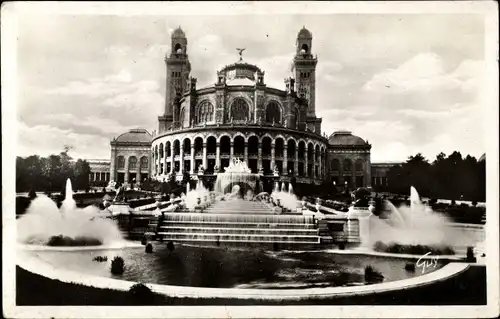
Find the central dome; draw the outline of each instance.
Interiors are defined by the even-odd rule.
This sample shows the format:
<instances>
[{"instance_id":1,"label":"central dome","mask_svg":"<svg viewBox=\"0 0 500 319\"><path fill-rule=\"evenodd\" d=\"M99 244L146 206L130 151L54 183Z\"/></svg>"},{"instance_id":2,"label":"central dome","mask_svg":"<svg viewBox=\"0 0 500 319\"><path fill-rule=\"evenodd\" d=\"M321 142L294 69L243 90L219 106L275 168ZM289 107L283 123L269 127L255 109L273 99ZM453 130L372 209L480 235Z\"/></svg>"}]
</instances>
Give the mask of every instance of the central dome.
<instances>
[{"instance_id":1,"label":"central dome","mask_svg":"<svg viewBox=\"0 0 500 319\"><path fill-rule=\"evenodd\" d=\"M242 61L238 61L238 62L228 65L221 69L220 73L225 74L228 81L239 79L248 79L254 82L256 81L255 73L262 73L261 69L255 65L247 63Z\"/></svg>"}]
</instances>

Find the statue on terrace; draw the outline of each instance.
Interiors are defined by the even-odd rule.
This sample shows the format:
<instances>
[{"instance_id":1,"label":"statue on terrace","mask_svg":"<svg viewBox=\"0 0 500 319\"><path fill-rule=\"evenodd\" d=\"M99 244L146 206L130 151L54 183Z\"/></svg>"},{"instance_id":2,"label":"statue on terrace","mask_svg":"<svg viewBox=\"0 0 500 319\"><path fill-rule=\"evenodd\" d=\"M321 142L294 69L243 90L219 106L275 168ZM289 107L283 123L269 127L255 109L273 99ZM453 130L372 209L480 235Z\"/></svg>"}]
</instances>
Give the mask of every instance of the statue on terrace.
<instances>
[{"instance_id":1,"label":"statue on terrace","mask_svg":"<svg viewBox=\"0 0 500 319\"><path fill-rule=\"evenodd\" d=\"M273 173L276 177L277 176L279 175L279 171L277 165L275 165L273 169Z\"/></svg>"},{"instance_id":2,"label":"statue on terrace","mask_svg":"<svg viewBox=\"0 0 500 319\"><path fill-rule=\"evenodd\" d=\"M203 175L204 173L204 168L202 164L200 164L198 168L198 175Z\"/></svg>"}]
</instances>

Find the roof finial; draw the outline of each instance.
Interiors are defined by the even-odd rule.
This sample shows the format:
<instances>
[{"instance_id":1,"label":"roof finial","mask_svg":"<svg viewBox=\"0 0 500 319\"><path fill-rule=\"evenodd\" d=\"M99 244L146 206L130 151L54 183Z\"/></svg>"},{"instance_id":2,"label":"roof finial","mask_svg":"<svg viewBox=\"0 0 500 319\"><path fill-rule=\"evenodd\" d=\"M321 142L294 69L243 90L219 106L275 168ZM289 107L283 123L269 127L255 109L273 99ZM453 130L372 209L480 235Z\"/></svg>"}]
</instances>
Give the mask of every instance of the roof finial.
<instances>
[{"instance_id":1,"label":"roof finial","mask_svg":"<svg viewBox=\"0 0 500 319\"><path fill-rule=\"evenodd\" d=\"M239 53L240 58L239 61L243 61L242 58L242 54L245 49L246 51L246 48L236 48L236 49Z\"/></svg>"}]
</instances>

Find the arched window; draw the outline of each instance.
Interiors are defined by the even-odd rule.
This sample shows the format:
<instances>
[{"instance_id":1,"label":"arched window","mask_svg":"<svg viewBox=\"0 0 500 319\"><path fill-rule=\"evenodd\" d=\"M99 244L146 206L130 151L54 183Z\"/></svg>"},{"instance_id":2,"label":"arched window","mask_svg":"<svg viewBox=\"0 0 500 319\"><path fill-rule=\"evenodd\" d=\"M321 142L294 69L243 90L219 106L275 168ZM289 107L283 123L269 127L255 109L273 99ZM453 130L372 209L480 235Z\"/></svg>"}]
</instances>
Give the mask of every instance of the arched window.
<instances>
[{"instance_id":1,"label":"arched window","mask_svg":"<svg viewBox=\"0 0 500 319\"><path fill-rule=\"evenodd\" d=\"M182 52L182 46L178 43L176 43L174 47L174 52L177 54L181 54Z\"/></svg>"},{"instance_id":2,"label":"arched window","mask_svg":"<svg viewBox=\"0 0 500 319\"><path fill-rule=\"evenodd\" d=\"M171 143L168 141L167 143L166 141L165 148L166 157L170 157L172 155L171 152Z\"/></svg>"},{"instance_id":3,"label":"arched window","mask_svg":"<svg viewBox=\"0 0 500 319\"><path fill-rule=\"evenodd\" d=\"M302 53L306 53L304 54L308 53L309 49L308 45L307 44L303 44L301 47Z\"/></svg>"},{"instance_id":4,"label":"arched window","mask_svg":"<svg viewBox=\"0 0 500 319\"><path fill-rule=\"evenodd\" d=\"M235 99L231 106L231 117L233 121L246 121L248 117L249 109L248 104L245 100L241 98L236 98L238 99Z\"/></svg>"},{"instance_id":5,"label":"arched window","mask_svg":"<svg viewBox=\"0 0 500 319\"><path fill-rule=\"evenodd\" d=\"M164 156L164 152L163 143L161 143L159 149L159 158L161 158L161 160Z\"/></svg>"},{"instance_id":6,"label":"arched window","mask_svg":"<svg viewBox=\"0 0 500 319\"><path fill-rule=\"evenodd\" d=\"M360 160L357 160L355 164L355 168L356 172L362 172L363 170L363 161L359 159Z\"/></svg>"},{"instance_id":7,"label":"arched window","mask_svg":"<svg viewBox=\"0 0 500 319\"><path fill-rule=\"evenodd\" d=\"M137 158L135 156L131 156L129 159L129 170L135 170L137 167Z\"/></svg>"},{"instance_id":8,"label":"arched window","mask_svg":"<svg viewBox=\"0 0 500 319\"><path fill-rule=\"evenodd\" d=\"M352 164L351 160L347 159L345 159L344 162L343 166L343 170L347 172L352 170Z\"/></svg>"},{"instance_id":9,"label":"arched window","mask_svg":"<svg viewBox=\"0 0 500 319\"><path fill-rule=\"evenodd\" d=\"M331 163L331 167L332 171L339 171L340 169L340 163L338 159L332 159Z\"/></svg>"},{"instance_id":10,"label":"arched window","mask_svg":"<svg viewBox=\"0 0 500 319\"><path fill-rule=\"evenodd\" d=\"M144 155L141 159L141 164L140 162L141 169L148 169L148 158L145 156Z\"/></svg>"},{"instance_id":11,"label":"arched window","mask_svg":"<svg viewBox=\"0 0 500 319\"><path fill-rule=\"evenodd\" d=\"M295 128L298 129L299 127L299 122L300 118L298 109L296 107L294 111L295 123Z\"/></svg>"},{"instance_id":12,"label":"arched window","mask_svg":"<svg viewBox=\"0 0 500 319\"><path fill-rule=\"evenodd\" d=\"M281 122L281 110L277 102L273 101L267 105L266 110L266 122L280 124Z\"/></svg>"},{"instance_id":13,"label":"arched window","mask_svg":"<svg viewBox=\"0 0 500 319\"><path fill-rule=\"evenodd\" d=\"M209 101L205 101L198 105L198 106L196 110L195 123L198 124L209 122L213 121L214 107Z\"/></svg>"},{"instance_id":14,"label":"arched window","mask_svg":"<svg viewBox=\"0 0 500 319\"><path fill-rule=\"evenodd\" d=\"M123 156L119 156L117 159L117 168L119 169L123 169L125 166L125 158Z\"/></svg>"}]
</instances>

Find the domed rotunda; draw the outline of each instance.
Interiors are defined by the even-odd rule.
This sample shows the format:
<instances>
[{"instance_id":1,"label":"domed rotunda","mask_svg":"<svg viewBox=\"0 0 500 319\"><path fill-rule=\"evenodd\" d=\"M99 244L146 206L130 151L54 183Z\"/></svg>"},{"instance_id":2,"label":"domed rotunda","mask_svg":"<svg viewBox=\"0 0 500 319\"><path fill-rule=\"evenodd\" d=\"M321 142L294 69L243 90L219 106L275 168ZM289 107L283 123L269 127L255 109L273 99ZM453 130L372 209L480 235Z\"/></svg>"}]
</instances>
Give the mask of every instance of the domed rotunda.
<instances>
[{"instance_id":1,"label":"domed rotunda","mask_svg":"<svg viewBox=\"0 0 500 319\"><path fill-rule=\"evenodd\" d=\"M284 80L283 89L267 86L265 79L265 71L243 59L243 49L238 49L240 56L239 60L216 71L214 75L214 83L208 87L198 88L196 78L191 77L191 65L188 54L188 40L183 30L178 28L171 35L171 50L165 58L166 68L166 89L164 111L158 118L158 131L154 132L149 145L150 172L153 179L165 182L172 173L180 181L184 173L189 173L194 178L201 177L208 181L224 170L236 158L246 162L252 173L260 174L263 180L288 184L294 179L296 183L319 185L331 177L336 183L351 187L370 186L370 145L348 132L336 132L329 138L321 131L322 119L316 115L316 67L319 59L312 52L312 33L303 27L296 37L296 52L292 62L291 75ZM137 143L147 144L145 133L131 131L113 141L116 146L126 140L137 139ZM111 168L116 174L131 172L121 164ZM112 153L112 162L121 163L116 154Z\"/></svg>"}]
</instances>

